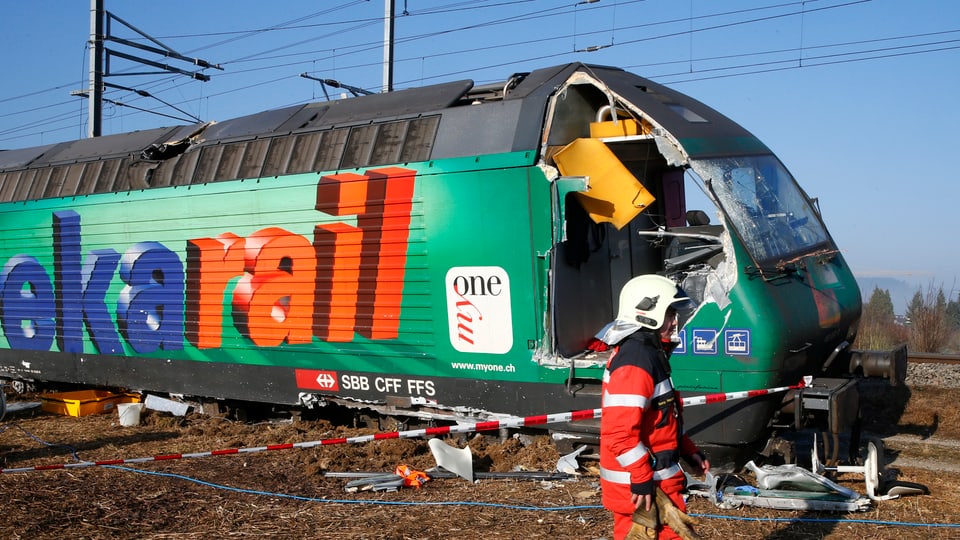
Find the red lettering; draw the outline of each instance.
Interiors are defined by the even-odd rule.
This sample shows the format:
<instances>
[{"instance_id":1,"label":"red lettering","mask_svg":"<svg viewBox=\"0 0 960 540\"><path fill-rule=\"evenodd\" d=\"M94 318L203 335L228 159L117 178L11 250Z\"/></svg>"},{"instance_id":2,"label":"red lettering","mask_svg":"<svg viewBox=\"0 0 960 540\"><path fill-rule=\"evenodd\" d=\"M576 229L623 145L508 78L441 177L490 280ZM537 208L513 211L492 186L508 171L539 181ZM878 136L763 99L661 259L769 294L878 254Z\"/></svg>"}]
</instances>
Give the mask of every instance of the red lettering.
<instances>
[{"instance_id":1,"label":"red lettering","mask_svg":"<svg viewBox=\"0 0 960 540\"><path fill-rule=\"evenodd\" d=\"M225 290L229 281L233 278L243 274L243 257L244 239L232 233L226 232L214 238L204 238L187 241L186 312L185 331L188 342L201 349L221 347L222 338L223 314L225 301Z\"/></svg>"},{"instance_id":2,"label":"red lettering","mask_svg":"<svg viewBox=\"0 0 960 540\"><path fill-rule=\"evenodd\" d=\"M316 209L337 216L357 214L357 227L323 225L315 228L314 243L318 263L314 323L314 336L331 341L350 341L355 332L371 339L395 339L398 335L415 175L415 171L399 168L382 168L368 171L366 176L348 173L322 177L318 185Z\"/></svg>"},{"instance_id":3,"label":"red lettering","mask_svg":"<svg viewBox=\"0 0 960 540\"><path fill-rule=\"evenodd\" d=\"M315 337L327 341L352 341L357 333L370 339L396 339L398 333L407 258L409 230L416 173L412 170L390 167L367 171L366 175L346 173L321 177L317 186L315 208L331 216L356 216L356 227L343 223L328 223L315 226L313 241L280 228L265 228L245 238L227 232L215 237L187 241L187 340L199 349L221 347L227 287L233 278L240 277L232 297L233 319L240 332L259 346L276 346L282 343L308 343Z\"/></svg>"},{"instance_id":4,"label":"red lettering","mask_svg":"<svg viewBox=\"0 0 960 540\"><path fill-rule=\"evenodd\" d=\"M477 307L463 296L457 289L456 284L454 284L454 290L462 300L460 300L455 303L457 310L456 318L459 321L457 327L459 340L467 342L471 345L475 344L472 337L473 333L471 324L474 322L473 316L467 312L467 308L471 308L477 314L477 320L483 320L482 314Z\"/></svg>"},{"instance_id":5,"label":"red lettering","mask_svg":"<svg viewBox=\"0 0 960 540\"><path fill-rule=\"evenodd\" d=\"M311 329L314 295L313 286L315 282L316 266L312 247L307 239L280 228L273 227L257 231L247 238L244 253L244 265L245 273L235 288L233 300L235 322L238 328L258 346L277 346L285 341L292 344L309 343L312 339Z\"/></svg>"},{"instance_id":6,"label":"red lettering","mask_svg":"<svg viewBox=\"0 0 960 540\"><path fill-rule=\"evenodd\" d=\"M315 226L314 235L314 245L317 268L313 330L315 336L326 341L344 342L353 340L356 319L363 239L362 229L341 223ZM341 216L363 213L366 208L368 177L351 173L323 176L317 186L316 209L335 216Z\"/></svg>"},{"instance_id":7,"label":"red lettering","mask_svg":"<svg viewBox=\"0 0 960 540\"><path fill-rule=\"evenodd\" d=\"M358 224L364 231L364 244L370 246L362 258L361 269L368 261L374 270L374 293L372 299L360 302L358 317L358 329L361 334L371 339L394 339L398 337L400 314L408 245L410 219L414 188L415 172L409 169L395 168L385 168L368 171L371 186L366 214L358 217Z\"/></svg>"},{"instance_id":8,"label":"red lettering","mask_svg":"<svg viewBox=\"0 0 960 540\"><path fill-rule=\"evenodd\" d=\"M359 281L362 232L358 228L340 223L316 226L314 233L314 246L318 265L316 280L316 297L314 305L313 328L314 336L325 341L344 342L353 340L356 321L358 294L357 289Z\"/></svg>"}]
</instances>

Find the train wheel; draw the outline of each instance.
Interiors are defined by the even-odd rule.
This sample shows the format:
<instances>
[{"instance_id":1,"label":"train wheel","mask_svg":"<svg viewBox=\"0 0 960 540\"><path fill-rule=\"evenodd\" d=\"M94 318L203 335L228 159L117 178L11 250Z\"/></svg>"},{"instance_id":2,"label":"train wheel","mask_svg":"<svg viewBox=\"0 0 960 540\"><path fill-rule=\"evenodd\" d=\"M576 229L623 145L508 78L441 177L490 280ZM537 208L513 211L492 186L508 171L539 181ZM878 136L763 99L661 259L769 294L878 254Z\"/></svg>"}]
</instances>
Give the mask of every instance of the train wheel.
<instances>
[{"instance_id":1,"label":"train wheel","mask_svg":"<svg viewBox=\"0 0 960 540\"><path fill-rule=\"evenodd\" d=\"M38 388L32 383L27 381L19 380L10 380L9 385L11 389L15 394L20 395L35 392Z\"/></svg>"}]
</instances>

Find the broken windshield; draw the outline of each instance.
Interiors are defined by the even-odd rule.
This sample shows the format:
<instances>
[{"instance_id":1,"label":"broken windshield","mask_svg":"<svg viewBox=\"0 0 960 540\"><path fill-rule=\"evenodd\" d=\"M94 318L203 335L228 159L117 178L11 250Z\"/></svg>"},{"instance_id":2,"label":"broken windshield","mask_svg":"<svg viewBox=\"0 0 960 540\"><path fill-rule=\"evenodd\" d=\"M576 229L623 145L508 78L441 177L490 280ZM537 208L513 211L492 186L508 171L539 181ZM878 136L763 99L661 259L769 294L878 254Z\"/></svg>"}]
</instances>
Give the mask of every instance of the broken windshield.
<instances>
[{"instance_id":1,"label":"broken windshield","mask_svg":"<svg viewBox=\"0 0 960 540\"><path fill-rule=\"evenodd\" d=\"M691 161L692 168L705 182L716 196L730 224L736 231L756 264L762 266L784 262L829 241L829 235L806 196L789 173L774 155L761 155Z\"/></svg>"}]
</instances>

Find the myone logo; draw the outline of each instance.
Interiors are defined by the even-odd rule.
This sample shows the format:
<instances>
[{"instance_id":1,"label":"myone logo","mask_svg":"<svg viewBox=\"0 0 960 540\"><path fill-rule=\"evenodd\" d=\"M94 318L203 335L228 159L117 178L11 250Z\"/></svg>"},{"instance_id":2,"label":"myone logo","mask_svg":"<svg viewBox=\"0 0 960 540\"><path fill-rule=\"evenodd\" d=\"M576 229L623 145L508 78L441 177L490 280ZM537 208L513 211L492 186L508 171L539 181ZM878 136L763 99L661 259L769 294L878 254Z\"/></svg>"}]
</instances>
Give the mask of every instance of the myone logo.
<instances>
[{"instance_id":1,"label":"myone logo","mask_svg":"<svg viewBox=\"0 0 960 540\"><path fill-rule=\"evenodd\" d=\"M511 303L509 277L503 268L495 266L474 266L470 267L454 267L448 270L445 280L450 341L452 346L461 352L503 354L509 352L513 344Z\"/></svg>"}]
</instances>

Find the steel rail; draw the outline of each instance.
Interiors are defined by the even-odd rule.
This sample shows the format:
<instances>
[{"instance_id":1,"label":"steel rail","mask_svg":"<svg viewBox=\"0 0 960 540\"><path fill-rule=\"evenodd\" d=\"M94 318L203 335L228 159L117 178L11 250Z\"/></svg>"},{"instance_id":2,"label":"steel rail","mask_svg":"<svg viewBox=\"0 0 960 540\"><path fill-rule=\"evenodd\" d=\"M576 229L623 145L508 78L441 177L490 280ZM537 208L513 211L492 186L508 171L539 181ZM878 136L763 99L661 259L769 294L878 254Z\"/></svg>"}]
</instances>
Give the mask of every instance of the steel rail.
<instances>
[{"instance_id":1,"label":"steel rail","mask_svg":"<svg viewBox=\"0 0 960 540\"><path fill-rule=\"evenodd\" d=\"M960 365L960 355L956 354L928 353L910 351L912 352L908 352L908 363L921 364L935 364Z\"/></svg>"}]
</instances>

